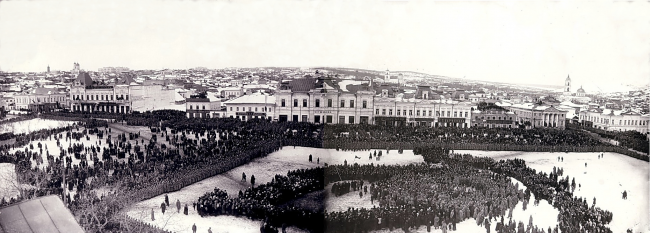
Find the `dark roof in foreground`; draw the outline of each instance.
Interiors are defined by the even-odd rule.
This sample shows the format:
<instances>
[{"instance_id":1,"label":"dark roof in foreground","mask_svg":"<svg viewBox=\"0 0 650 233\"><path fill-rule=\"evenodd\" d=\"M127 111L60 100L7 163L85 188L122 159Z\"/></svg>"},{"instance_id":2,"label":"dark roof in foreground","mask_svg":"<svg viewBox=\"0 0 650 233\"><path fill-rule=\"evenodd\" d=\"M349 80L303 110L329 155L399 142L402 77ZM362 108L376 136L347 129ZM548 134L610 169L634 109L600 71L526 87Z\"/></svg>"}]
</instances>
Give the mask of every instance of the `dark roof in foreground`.
<instances>
[{"instance_id":1,"label":"dark roof in foreground","mask_svg":"<svg viewBox=\"0 0 650 233\"><path fill-rule=\"evenodd\" d=\"M33 199L19 203L0 209L0 233L82 233L84 232L68 209L64 205L60 198L54 194Z\"/></svg>"}]
</instances>

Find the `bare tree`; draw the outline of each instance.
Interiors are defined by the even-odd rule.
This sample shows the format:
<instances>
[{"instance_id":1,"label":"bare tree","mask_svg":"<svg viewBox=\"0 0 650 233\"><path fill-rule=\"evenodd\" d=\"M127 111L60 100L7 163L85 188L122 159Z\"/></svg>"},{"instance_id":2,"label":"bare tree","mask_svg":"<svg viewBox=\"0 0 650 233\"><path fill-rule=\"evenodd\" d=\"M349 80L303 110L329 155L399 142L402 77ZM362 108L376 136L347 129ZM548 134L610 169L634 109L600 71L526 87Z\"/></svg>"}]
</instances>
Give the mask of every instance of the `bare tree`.
<instances>
[{"instance_id":1,"label":"bare tree","mask_svg":"<svg viewBox=\"0 0 650 233\"><path fill-rule=\"evenodd\" d=\"M1 185L0 190L3 190L2 195L8 200L13 197L18 196L24 196L25 191L23 185L19 181L16 174L15 165L13 164L7 164L2 166L8 166L0 170L0 183Z\"/></svg>"}]
</instances>

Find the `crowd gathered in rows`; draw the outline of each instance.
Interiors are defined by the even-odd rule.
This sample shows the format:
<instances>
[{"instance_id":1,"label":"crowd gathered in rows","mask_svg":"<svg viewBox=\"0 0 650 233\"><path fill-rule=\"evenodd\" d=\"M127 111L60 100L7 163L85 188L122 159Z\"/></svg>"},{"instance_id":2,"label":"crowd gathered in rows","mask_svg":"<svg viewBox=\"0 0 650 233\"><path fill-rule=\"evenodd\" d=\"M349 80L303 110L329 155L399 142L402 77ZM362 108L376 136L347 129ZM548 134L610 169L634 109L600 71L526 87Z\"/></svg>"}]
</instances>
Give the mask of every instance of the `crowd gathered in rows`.
<instances>
[{"instance_id":1,"label":"crowd gathered in rows","mask_svg":"<svg viewBox=\"0 0 650 233\"><path fill-rule=\"evenodd\" d=\"M350 143L379 142L389 145L394 142L438 142L562 146L603 146L601 142L586 134L576 131L504 129L479 129L400 127L365 125L320 125L286 122L282 123L259 120L244 122L234 119L187 119L184 114L172 111L158 111L153 113L126 115L98 115L93 117L109 119L129 125L148 126L140 132L118 132L105 121L79 117L80 124L52 130L43 130L22 135L4 134L0 138L16 141L0 146L0 162L13 162L23 181L35 188L22 194L20 198L43 195L50 193L62 195L75 215L80 216L82 225L92 231L103 231L108 226L116 227L115 220L110 217L135 201L133 194L159 184L185 184L188 177L197 176L208 168L222 172L290 145L317 147ZM586 200L573 197L571 193L576 187L559 170L549 174L537 173L518 160L496 161L464 155L449 156L449 148L414 148L414 153L422 154L427 164L395 165L326 165L321 168L293 171L285 176L276 175L271 183L255 185L232 198L218 188L197 200L197 210L204 215L237 215L262 220L272 229L292 225L313 231L344 232L366 232L374 229L399 228L406 230L421 227L455 230L458 223L471 217L488 230L493 224L499 232L519 232L525 224L511 220L512 208L520 201L526 202L532 192L537 200L546 200L559 210L558 225L550 229L537 228L530 220L526 227L532 232L608 232L606 225L612 218L611 213L586 204ZM353 208L339 212L325 212L291 204L291 200L322 189L331 182L333 194L344 195L346 191L353 191L361 196L370 196L374 209ZM44 140L56 141L60 151L59 155L51 154L47 145L37 143ZM521 181L528 188L523 192L508 177ZM94 190L108 187L111 192L95 195ZM57 113L49 117L66 119L66 113ZM105 211L88 212L91 205ZM152 190L157 195L165 190ZM370 153L371 158L382 155L376 154ZM117 200L109 203L106 198Z\"/></svg>"}]
</instances>

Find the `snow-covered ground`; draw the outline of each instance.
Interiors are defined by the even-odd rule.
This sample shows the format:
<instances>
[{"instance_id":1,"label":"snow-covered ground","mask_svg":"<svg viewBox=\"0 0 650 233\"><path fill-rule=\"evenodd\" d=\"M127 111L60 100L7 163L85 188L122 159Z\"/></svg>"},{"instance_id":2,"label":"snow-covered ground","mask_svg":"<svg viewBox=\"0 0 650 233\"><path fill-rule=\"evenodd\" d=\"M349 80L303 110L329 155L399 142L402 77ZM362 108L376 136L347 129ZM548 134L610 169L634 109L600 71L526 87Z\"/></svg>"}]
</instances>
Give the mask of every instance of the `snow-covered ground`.
<instances>
[{"instance_id":1,"label":"snow-covered ground","mask_svg":"<svg viewBox=\"0 0 650 233\"><path fill-rule=\"evenodd\" d=\"M550 173L554 167L564 168L564 176L575 177L576 183L580 184L581 188L576 188L574 196L586 198L590 206L595 196L597 207L613 212L613 219L609 226L613 232L624 232L630 227L636 232L650 232L649 180L649 163L616 153L604 153L604 158L598 159L598 153L593 152L587 153L559 153L504 151L454 151L462 154L467 153L477 156L484 156L496 159L506 159L517 158L525 160L528 166L539 171ZM628 200L622 200L622 191L628 191ZM564 162L557 162L558 156L564 157Z\"/></svg>"},{"instance_id":2,"label":"snow-covered ground","mask_svg":"<svg viewBox=\"0 0 650 233\"><path fill-rule=\"evenodd\" d=\"M531 196L528 202L526 210L523 210L523 202L519 202L515 207L513 211L512 218L513 222L523 222L525 227L527 227L531 216L533 217L533 224L539 228L543 229L554 228L557 224L557 218L559 211L556 209L545 200L540 201L537 206L534 205L535 195L531 193ZM528 188L520 182L513 178L511 178L512 182L519 185L519 190L525 190ZM492 226L494 231L496 231L496 225L495 222ZM509 213L505 212L505 216L507 217ZM506 218L506 222L509 220Z\"/></svg>"},{"instance_id":3,"label":"snow-covered ground","mask_svg":"<svg viewBox=\"0 0 650 233\"><path fill-rule=\"evenodd\" d=\"M190 210L188 215L178 214L171 215L167 212L163 219L159 205L164 201L164 194L141 202L132 207L127 213L130 216L174 232L182 233L191 231L192 224L196 224L199 228L198 232L204 231L208 227L212 227L212 232L258 232L261 222L250 220L246 218L238 218L230 216L212 216L200 217L192 207L192 203L205 193L211 191L216 187L226 191L231 195L237 195L238 191L247 188L251 183L241 182L241 176L244 171L248 178L253 174L256 178L256 183L260 184L269 182L277 174L286 175L287 171L321 166L325 163L332 164L342 164L347 160L348 164L404 164L424 162L422 157L414 155L412 151L405 151L401 155L394 150L387 154L384 149L383 155L379 161L375 159L369 160L368 156L371 151L337 151L333 149L326 149L299 147L284 147L284 148L265 157L256 159L247 164L243 165L223 174L209 178L186 187L176 192L168 193L172 212L176 212L175 204L178 199L184 207L186 203ZM156 220L151 221L151 208L154 209ZM308 162L308 158L311 153L313 159L312 163ZM299 229L291 228L288 232L295 232ZM355 159L355 155L361 157L361 159ZM319 158L321 163L316 164Z\"/></svg>"},{"instance_id":4,"label":"snow-covered ground","mask_svg":"<svg viewBox=\"0 0 650 233\"><path fill-rule=\"evenodd\" d=\"M15 134L28 133L39 130L44 129L51 129L63 127L74 124L74 121L64 121L36 118L32 119L23 121L9 123L0 125L0 133L12 132Z\"/></svg>"},{"instance_id":5,"label":"snow-covered ground","mask_svg":"<svg viewBox=\"0 0 650 233\"><path fill-rule=\"evenodd\" d=\"M131 216L175 232L191 232L191 225L195 223L201 229L212 227L213 232L258 232L260 222L231 216L201 217L192 209L192 203L200 196L216 187L225 190L231 195L246 188L249 184L240 181L242 171L249 177L254 174L259 183L266 183L276 174L286 174L287 171L318 166L315 161L320 157L320 164L342 164L346 159L349 165L355 163L364 164L403 164L423 162L422 157L413 155L411 151L406 151L399 156L395 150L388 154L384 151L380 161L368 160L368 154L374 151L337 151L330 149L322 149L298 147L284 147L283 149L264 158L257 159L248 164L241 166L221 175L210 178L184 188L177 192L169 193L170 202L175 203L177 199L190 207L189 215L175 214L162 217L159 205L165 200L163 195L138 203L127 212ZM476 156L488 156L496 159L523 158L531 168L548 172L555 166L564 168L565 175L576 178L576 183L581 183L582 187L574 193L579 196L586 197L589 203L596 196L598 207L614 212L614 219L610 225L613 232L624 232L628 228L634 228L636 232L648 232L648 168L646 163L618 154L606 153L603 159L597 159L596 153L549 153L515 152L455 151L459 153L470 153ZM522 203L517 204L513 212L513 221L528 224L529 217L533 215L533 224L545 229L556 226L558 211L547 202L543 200L535 207L533 194L525 211ZM357 192L351 192L341 196L328 195L326 206L327 211L342 211L351 208L369 208L373 206L367 194L360 199ZM456 225L459 232L486 232L485 227L477 225L475 219L469 219ZM621 200L621 192L625 189L629 194L628 200ZM155 210L156 221L151 221L151 208ZM564 156L564 163L557 162L557 156ZM413 230L419 232L426 232L425 226ZM309 153L313 156L314 163L308 163ZM519 183L520 189L525 189L524 185L513 179L514 183ZM295 232L300 230L291 227L288 232ZM493 233L496 226L494 221L491 227ZM588 162L588 167L584 168L584 162ZM172 203L172 213L176 211ZM387 229L376 232L389 232ZM331 184L325 189L329 192ZM441 232L441 230L433 230L430 232ZM355 155L362 158L355 160ZM402 232L398 229L392 232Z\"/></svg>"},{"instance_id":6,"label":"snow-covered ground","mask_svg":"<svg viewBox=\"0 0 650 233\"><path fill-rule=\"evenodd\" d=\"M334 212L345 211L351 208L363 208L370 209L374 207L380 205L376 202L371 202L370 197L370 193L364 193L362 197L359 197L359 191L352 191L348 193L338 196L334 195L331 191L333 184L330 184L325 187L327 193L327 197L325 206L327 212ZM369 181L364 181L364 186L370 185Z\"/></svg>"},{"instance_id":7,"label":"snow-covered ground","mask_svg":"<svg viewBox=\"0 0 650 233\"><path fill-rule=\"evenodd\" d=\"M31 145L35 148L31 151L39 151L37 144L41 142L43 151L42 153L43 163L39 166L44 168L48 164L46 151L57 159L60 154L61 148L66 149L72 144L82 144L87 147L94 145L97 147L101 148L97 155L101 157L103 150L106 146L106 140L110 134L113 141L117 140L118 135L124 133L128 137L129 132L140 133L140 137L133 140L126 140L135 146L137 140L139 146L143 139L146 144L150 138L152 134L147 127L122 125L118 123L116 123L111 125L111 133L105 133L103 139L98 138L97 134L87 134L89 140L84 137L77 141L76 139L70 140L65 138L66 132L57 133L57 138L60 134L63 138L59 140L60 144L58 147L53 136L43 140L39 140L33 141L25 146L11 149L9 153L14 153L19 150L23 151ZM72 154L67 154L72 160L72 165L78 165L81 160L75 158ZM158 134L157 144L165 143L170 148L170 144ZM77 129L72 129L72 132L81 133L84 129L82 126ZM92 166L93 162L91 156L88 154L87 160L89 165ZM36 161L32 160L32 166L37 166ZM194 138L194 135L188 135L188 138ZM124 160L128 159L128 152L127 154ZM100 128L100 130L104 130L104 128ZM117 159L114 155L113 159Z\"/></svg>"}]
</instances>

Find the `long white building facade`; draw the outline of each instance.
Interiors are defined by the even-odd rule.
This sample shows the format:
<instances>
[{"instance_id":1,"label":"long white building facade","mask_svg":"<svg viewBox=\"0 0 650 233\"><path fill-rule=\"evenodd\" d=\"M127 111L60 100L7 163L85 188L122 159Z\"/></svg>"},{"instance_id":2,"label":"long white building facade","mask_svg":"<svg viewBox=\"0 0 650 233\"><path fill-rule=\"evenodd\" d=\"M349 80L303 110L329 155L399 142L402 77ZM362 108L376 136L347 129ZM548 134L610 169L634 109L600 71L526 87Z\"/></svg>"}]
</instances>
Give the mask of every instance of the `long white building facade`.
<instances>
[{"instance_id":1,"label":"long white building facade","mask_svg":"<svg viewBox=\"0 0 650 233\"><path fill-rule=\"evenodd\" d=\"M636 131L644 134L649 132L650 115L643 115L635 112L609 109L590 109L579 112L579 122L583 125L609 131Z\"/></svg>"},{"instance_id":2,"label":"long white building facade","mask_svg":"<svg viewBox=\"0 0 650 233\"><path fill-rule=\"evenodd\" d=\"M471 104L467 102L461 102L443 99L427 86L419 86L416 94L403 94L399 86L389 85L373 86L372 81L343 85L334 80L324 77L318 78L308 78L283 81L276 92L276 103L275 120L282 121L307 122L333 124L364 124L425 126L436 127L460 127L469 128L471 120Z\"/></svg>"}]
</instances>

